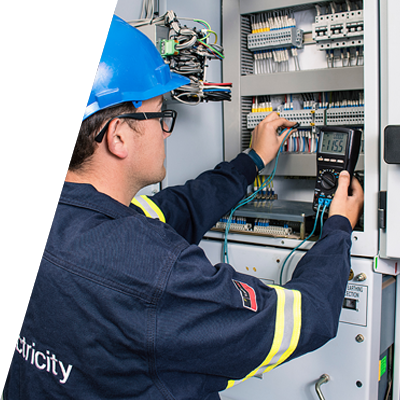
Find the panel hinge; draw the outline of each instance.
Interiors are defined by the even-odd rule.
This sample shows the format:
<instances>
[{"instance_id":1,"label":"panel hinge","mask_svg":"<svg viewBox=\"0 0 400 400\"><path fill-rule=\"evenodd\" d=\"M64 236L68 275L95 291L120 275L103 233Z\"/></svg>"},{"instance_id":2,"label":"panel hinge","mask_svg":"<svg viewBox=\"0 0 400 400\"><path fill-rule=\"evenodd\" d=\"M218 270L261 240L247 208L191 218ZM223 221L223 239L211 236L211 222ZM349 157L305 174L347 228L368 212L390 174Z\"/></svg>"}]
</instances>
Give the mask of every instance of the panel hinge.
<instances>
[{"instance_id":1,"label":"panel hinge","mask_svg":"<svg viewBox=\"0 0 400 400\"><path fill-rule=\"evenodd\" d=\"M381 229L385 230L386 228L386 218L387 198L387 192L385 191L381 191L379 192L378 205L378 227Z\"/></svg>"}]
</instances>

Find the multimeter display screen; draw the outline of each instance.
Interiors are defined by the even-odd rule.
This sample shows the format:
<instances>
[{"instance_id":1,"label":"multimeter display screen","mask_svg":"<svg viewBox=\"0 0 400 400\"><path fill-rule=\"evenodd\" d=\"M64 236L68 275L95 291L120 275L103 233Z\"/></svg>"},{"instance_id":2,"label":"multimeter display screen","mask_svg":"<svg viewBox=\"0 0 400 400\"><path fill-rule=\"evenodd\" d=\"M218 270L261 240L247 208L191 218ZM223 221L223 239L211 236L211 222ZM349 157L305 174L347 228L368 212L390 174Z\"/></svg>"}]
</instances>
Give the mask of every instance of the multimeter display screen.
<instances>
[{"instance_id":1,"label":"multimeter display screen","mask_svg":"<svg viewBox=\"0 0 400 400\"><path fill-rule=\"evenodd\" d=\"M348 137L348 133L334 132L323 132L322 144L321 145L320 152L323 153L335 154L340 155L344 155L345 153Z\"/></svg>"}]
</instances>

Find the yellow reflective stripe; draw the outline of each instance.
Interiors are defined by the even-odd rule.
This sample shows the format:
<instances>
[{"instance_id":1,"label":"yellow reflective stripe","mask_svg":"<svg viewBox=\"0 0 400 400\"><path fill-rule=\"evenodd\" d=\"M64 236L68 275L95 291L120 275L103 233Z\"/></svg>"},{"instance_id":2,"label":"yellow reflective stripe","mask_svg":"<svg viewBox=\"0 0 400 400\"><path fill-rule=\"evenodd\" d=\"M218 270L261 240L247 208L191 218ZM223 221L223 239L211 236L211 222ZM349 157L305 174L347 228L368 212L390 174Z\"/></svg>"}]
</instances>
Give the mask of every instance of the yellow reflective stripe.
<instances>
[{"instance_id":1,"label":"yellow reflective stripe","mask_svg":"<svg viewBox=\"0 0 400 400\"><path fill-rule=\"evenodd\" d=\"M276 290L277 302L275 328L273 342L269 353L263 363L244 378L240 380L228 380L227 389L250 378L258 373L266 373L282 363L293 353L297 346L299 341L301 328L301 293L296 290L291 290L285 289L279 286L271 285L267 285Z\"/></svg>"},{"instance_id":2,"label":"yellow reflective stripe","mask_svg":"<svg viewBox=\"0 0 400 400\"><path fill-rule=\"evenodd\" d=\"M144 212L145 216L151 218L151 216L145 208L143 207L142 206L137 199L138 198L133 198L131 202L131 203L139 208Z\"/></svg>"},{"instance_id":3,"label":"yellow reflective stripe","mask_svg":"<svg viewBox=\"0 0 400 400\"><path fill-rule=\"evenodd\" d=\"M144 195L145 196L141 196L148 204L157 215L160 221L165 223L166 221L165 217L162 211L161 210L151 199Z\"/></svg>"},{"instance_id":4,"label":"yellow reflective stripe","mask_svg":"<svg viewBox=\"0 0 400 400\"><path fill-rule=\"evenodd\" d=\"M141 195L140 197L136 197L132 199L131 203L143 210L144 214L149 218L158 218L160 221L165 223L166 219L163 213L159 207L150 199L145 195Z\"/></svg>"},{"instance_id":5,"label":"yellow reflective stripe","mask_svg":"<svg viewBox=\"0 0 400 400\"><path fill-rule=\"evenodd\" d=\"M301 296L300 292L293 290L294 297L293 302L293 318L294 324L292 332L292 336L290 341L290 345L279 361L276 366L284 362L294 351L297 347L299 341L301 328Z\"/></svg>"}]
</instances>

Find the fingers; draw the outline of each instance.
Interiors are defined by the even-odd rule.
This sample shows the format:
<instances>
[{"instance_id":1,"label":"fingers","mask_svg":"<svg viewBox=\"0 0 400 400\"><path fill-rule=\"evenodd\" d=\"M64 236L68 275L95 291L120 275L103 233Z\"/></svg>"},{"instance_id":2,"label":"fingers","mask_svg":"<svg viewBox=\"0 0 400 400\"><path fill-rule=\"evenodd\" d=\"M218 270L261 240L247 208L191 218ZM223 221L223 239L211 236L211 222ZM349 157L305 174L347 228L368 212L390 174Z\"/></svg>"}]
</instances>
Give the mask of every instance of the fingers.
<instances>
[{"instance_id":1,"label":"fingers","mask_svg":"<svg viewBox=\"0 0 400 400\"><path fill-rule=\"evenodd\" d=\"M279 118L275 118L271 121L268 121L275 130L276 130L281 127L290 127L296 124L296 122L289 121L284 118L277 117Z\"/></svg>"},{"instance_id":2,"label":"fingers","mask_svg":"<svg viewBox=\"0 0 400 400\"><path fill-rule=\"evenodd\" d=\"M339 181L337 189L329 210L329 216L339 215L347 217L353 229L357 223L362 210L364 195L361 185L355 177L351 179L350 174L346 171L342 171L339 176ZM348 191L351 180L351 186L352 192L350 196Z\"/></svg>"},{"instance_id":3,"label":"fingers","mask_svg":"<svg viewBox=\"0 0 400 400\"><path fill-rule=\"evenodd\" d=\"M290 131L289 135L288 132L288 130L284 130L286 131L283 131L281 135L280 134L279 139L280 144L281 146L283 142L288 139L295 130Z\"/></svg>"},{"instance_id":4,"label":"fingers","mask_svg":"<svg viewBox=\"0 0 400 400\"><path fill-rule=\"evenodd\" d=\"M357 178L354 177L352 180L351 185L352 192L352 196L357 197L363 197L364 195L364 193L361 185Z\"/></svg>"},{"instance_id":5,"label":"fingers","mask_svg":"<svg viewBox=\"0 0 400 400\"><path fill-rule=\"evenodd\" d=\"M271 121L272 121L279 118L279 116L276 112L272 112L263 120L268 122Z\"/></svg>"},{"instance_id":6,"label":"fingers","mask_svg":"<svg viewBox=\"0 0 400 400\"><path fill-rule=\"evenodd\" d=\"M335 197L338 196L340 197L343 196L347 197L348 193L348 188L350 184L350 175L348 171L344 170L339 175L338 187L335 194Z\"/></svg>"}]
</instances>

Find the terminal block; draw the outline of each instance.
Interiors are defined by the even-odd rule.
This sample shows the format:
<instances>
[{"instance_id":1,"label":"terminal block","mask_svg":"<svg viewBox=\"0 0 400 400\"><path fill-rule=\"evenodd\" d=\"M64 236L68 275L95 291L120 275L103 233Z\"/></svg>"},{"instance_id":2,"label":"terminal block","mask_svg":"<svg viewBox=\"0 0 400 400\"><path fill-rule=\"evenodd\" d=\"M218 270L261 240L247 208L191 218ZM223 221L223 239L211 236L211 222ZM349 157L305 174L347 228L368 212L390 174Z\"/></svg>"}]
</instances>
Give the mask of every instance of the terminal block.
<instances>
[{"instance_id":1,"label":"terminal block","mask_svg":"<svg viewBox=\"0 0 400 400\"><path fill-rule=\"evenodd\" d=\"M312 38L317 44L317 48L320 50L325 50L335 48L359 46L363 45L364 26L363 11L359 9L358 11L342 12L334 14L317 16L315 18L315 23L312 24Z\"/></svg>"},{"instance_id":2,"label":"terminal block","mask_svg":"<svg viewBox=\"0 0 400 400\"><path fill-rule=\"evenodd\" d=\"M261 219L256 219L254 223L254 233L260 233L273 236L276 237L286 237L292 234L293 233L293 229L286 224L282 226L272 225L270 225L269 220Z\"/></svg>"},{"instance_id":3,"label":"terminal block","mask_svg":"<svg viewBox=\"0 0 400 400\"><path fill-rule=\"evenodd\" d=\"M159 42L159 51L162 57L164 58L168 56L177 55L179 54L179 50L177 50L175 46L179 43L175 40L168 40L164 39Z\"/></svg>"},{"instance_id":4,"label":"terminal block","mask_svg":"<svg viewBox=\"0 0 400 400\"><path fill-rule=\"evenodd\" d=\"M357 126L364 125L364 106L359 106L357 107L347 107L331 108L326 111L326 125L353 125Z\"/></svg>"},{"instance_id":5,"label":"terminal block","mask_svg":"<svg viewBox=\"0 0 400 400\"><path fill-rule=\"evenodd\" d=\"M247 114L247 128L250 129L254 129L262 120L268 116L271 112L249 112L251 113Z\"/></svg>"},{"instance_id":6,"label":"terminal block","mask_svg":"<svg viewBox=\"0 0 400 400\"><path fill-rule=\"evenodd\" d=\"M246 218L233 218L229 228L230 228L230 231L241 232L248 232L252 230L252 225L253 224L247 223ZM228 216L224 216L220 221L216 223L215 228L225 230L228 222Z\"/></svg>"},{"instance_id":7,"label":"terminal block","mask_svg":"<svg viewBox=\"0 0 400 400\"><path fill-rule=\"evenodd\" d=\"M280 29L250 34L247 36L248 42L248 49L251 51L255 51L272 49L283 48L290 48L294 47L301 48L303 41L303 30L292 27L290 28Z\"/></svg>"},{"instance_id":8,"label":"terminal block","mask_svg":"<svg viewBox=\"0 0 400 400\"><path fill-rule=\"evenodd\" d=\"M294 239L305 239L306 232L311 230L314 223L312 218L315 214L312 208L312 203L277 200L255 200L237 209L234 214L231 222L229 232L250 235L268 236L277 237L286 237ZM221 231L225 231L229 218L226 214L211 230Z\"/></svg>"},{"instance_id":9,"label":"terminal block","mask_svg":"<svg viewBox=\"0 0 400 400\"><path fill-rule=\"evenodd\" d=\"M325 125L325 110L323 109L312 110L306 109L307 110L301 109L303 110L284 110L279 112L279 114L282 118L286 118L287 120L294 121L298 122L302 128L313 126L320 126ZM247 129L254 129L264 118L270 114L270 112L252 112L247 115Z\"/></svg>"},{"instance_id":10,"label":"terminal block","mask_svg":"<svg viewBox=\"0 0 400 400\"><path fill-rule=\"evenodd\" d=\"M300 127L321 126L325 124L325 109L312 110L314 109L304 109L302 110L284 110L280 112L280 117L284 118L291 121L295 121L299 123Z\"/></svg>"}]
</instances>

